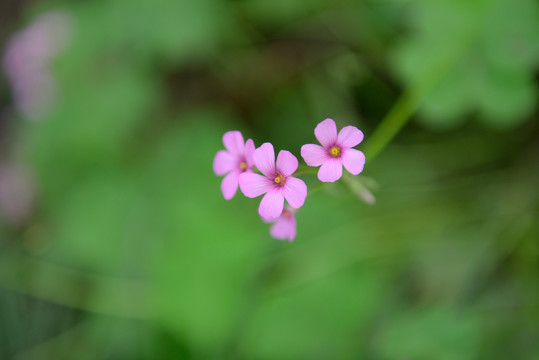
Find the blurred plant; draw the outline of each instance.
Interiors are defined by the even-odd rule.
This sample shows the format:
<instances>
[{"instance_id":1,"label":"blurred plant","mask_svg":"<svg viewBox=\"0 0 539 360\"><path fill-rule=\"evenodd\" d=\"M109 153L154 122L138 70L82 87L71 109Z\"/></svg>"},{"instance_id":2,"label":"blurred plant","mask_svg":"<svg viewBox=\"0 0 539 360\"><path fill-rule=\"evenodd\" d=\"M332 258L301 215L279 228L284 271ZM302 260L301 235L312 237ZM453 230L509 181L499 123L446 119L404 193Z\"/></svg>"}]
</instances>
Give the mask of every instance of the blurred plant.
<instances>
[{"instance_id":1,"label":"blurred plant","mask_svg":"<svg viewBox=\"0 0 539 360\"><path fill-rule=\"evenodd\" d=\"M480 119L490 126L504 128L522 123L533 110L537 103L537 88L534 82L534 72L539 64L539 4L532 0L443 0L439 1L413 0L410 5L410 34L403 39L394 51L393 65L396 72L408 87L415 84L426 70L446 56L448 49L456 49L459 55L446 73L439 74L440 81L427 96L420 109L421 121L430 126L441 129L454 127L467 119L466 115L474 111L480 113Z\"/></svg>"},{"instance_id":2,"label":"blurred plant","mask_svg":"<svg viewBox=\"0 0 539 360\"><path fill-rule=\"evenodd\" d=\"M67 45L73 25L73 20L70 14L62 11L50 11L40 15L28 26L13 35L8 44L3 60L4 70L13 90L15 106L27 119L36 120L42 118L51 108L58 93L57 84L50 70L51 63Z\"/></svg>"},{"instance_id":3,"label":"blurred plant","mask_svg":"<svg viewBox=\"0 0 539 360\"><path fill-rule=\"evenodd\" d=\"M430 309L426 308L412 310L404 316L392 318L384 328L383 332L376 337L376 346L381 354L388 359L425 359L458 360L477 359L479 339L478 335L479 323L476 318L467 314L460 314L451 309L441 308Z\"/></svg>"},{"instance_id":4,"label":"blurred plant","mask_svg":"<svg viewBox=\"0 0 539 360\"><path fill-rule=\"evenodd\" d=\"M14 224L20 225L29 218L35 205L35 201L36 191L34 181L30 175L28 169L19 164L0 164L0 213L3 218Z\"/></svg>"}]
</instances>

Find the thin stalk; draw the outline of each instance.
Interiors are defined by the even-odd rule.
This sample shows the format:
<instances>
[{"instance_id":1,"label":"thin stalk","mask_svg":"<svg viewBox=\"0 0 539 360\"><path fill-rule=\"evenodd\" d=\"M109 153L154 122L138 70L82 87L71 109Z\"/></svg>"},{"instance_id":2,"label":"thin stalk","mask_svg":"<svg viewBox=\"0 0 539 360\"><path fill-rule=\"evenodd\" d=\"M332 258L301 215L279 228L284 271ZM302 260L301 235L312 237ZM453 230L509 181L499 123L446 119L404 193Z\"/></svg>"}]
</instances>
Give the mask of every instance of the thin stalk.
<instances>
[{"instance_id":1,"label":"thin stalk","mask_svg":"<svg viewBox=\"0 0 539 360\"><path fill-rule=\"evenodd\" d=\"M441 49L436 54L438 61L432 62L430 67L426 69L418 79L416 83L407 90L401 96L383 119L369 139L364 150L367 162L372 161L391 141L400 131L441 80L458 61L459 59L472 43L475 38L475 31L468 29L463 29L459 36L455 36L453 44L441 44Z\"/></svg>"}]
</instances>

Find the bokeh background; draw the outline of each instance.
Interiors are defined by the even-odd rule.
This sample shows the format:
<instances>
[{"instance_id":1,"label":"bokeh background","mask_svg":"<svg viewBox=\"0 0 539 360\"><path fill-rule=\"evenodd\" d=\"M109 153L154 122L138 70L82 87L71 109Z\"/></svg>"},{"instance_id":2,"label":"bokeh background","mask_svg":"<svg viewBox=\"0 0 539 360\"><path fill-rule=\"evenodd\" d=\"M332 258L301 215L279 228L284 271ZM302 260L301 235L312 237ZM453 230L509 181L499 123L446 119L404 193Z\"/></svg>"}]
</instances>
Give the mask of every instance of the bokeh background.
<instances>
[{"instance_id":1,"label":"bokeh background","mask_svg":"<svg viewBox=\"0 0 539 360\"><path fill-rule=\"evenodd\" d=\"M535 0L196 0L33 1L3 0L0 4L0 47L3 60L0 81L0 359L539 359L539 126L538 122L539 6ZM258 201L238 196L225 202L211 164L225 130L240 130L258 145L268 141L299 156L301 144L315 142L313 127L326 117L363 129L365 140L358 148L368 156L362 180L377 200L369 206L340 182L310 195L297 217L299 233L294 243L275 241L257 214ZM316 177L305 175L309 187L317 186Z\"/></svg>"}]
</instances>

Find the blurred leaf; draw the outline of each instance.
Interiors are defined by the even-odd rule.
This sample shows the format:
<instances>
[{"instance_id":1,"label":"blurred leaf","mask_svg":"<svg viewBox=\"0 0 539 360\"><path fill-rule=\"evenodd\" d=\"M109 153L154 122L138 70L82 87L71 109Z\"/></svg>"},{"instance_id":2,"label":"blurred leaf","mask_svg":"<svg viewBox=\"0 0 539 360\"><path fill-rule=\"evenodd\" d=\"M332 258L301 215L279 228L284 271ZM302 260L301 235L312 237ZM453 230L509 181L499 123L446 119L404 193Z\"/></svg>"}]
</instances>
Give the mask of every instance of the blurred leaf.
<instances>
[{"instance_id":1,"label":"blurred leaf","mask_svg":"<svg viewBox=\"0 0 539 360\"><path fill-rule=\"evenodd\" d=\"M414 359L457 360L476 359L479 348L479 331L478 322L472 318L458 312L453 309L437 308L430 309L420 309L396 317L392 316L386 321L386 325L376 339L376 346L383 357L391 359L409 358Z\"/></svg>"},{"instance_id":2,"label":"blurred leaf","mask_svg":"<svg viewBox=\"0 0 539 360\"><path fill-rule=\"evenodd\" d=\"M378 299L384 286L383 275L375 270L367 267L359 266L349 268L318 278L314 281L271 297L262 303L245 331L245 337L242 348L246 358L295 359L301 358L308 359L348 358L362 348L362 337L368 324L368 320L377 309Z\"/></svg>"},{"instance_id":3,"label":"blurred leaf","mask_svg":"<svg viewBox=\"0 0 539 360\"><path fill-rule=\"evenodd\" d=\"M205 111L184 116L183 120L191 124L170 130L150 156L145 178L152 200L157 226L153 231L157 238L159 251L153 273L155 280L156 318L180 339L186 339L197 352L207 356L224 345L235 324L242 305L243 290L258 247L264 242L271 241L266 232L267 225L262 223L255 211L256 205L243 198L239 192L232 201L224 200L219 189L220 179L213 174L212 163L215 153L223 147L221 137L225 130L230 130L217 125L223 114ZM223 123L231 124L225 116Z\"/></svg>"},{"instance_id":4,"label":"blurred leaf","mask_svg":"<svg viewBox=\"0 0 539 360\"><path fill-rule=\"evenodd\" d=\"M117 65L109 67L105 66L101 71L106 77L99 77L91 72L82 74L65 74L67 80L62 83L64 95L61 105L44 121L32 127L26 135L29 137L29 157L37 169L42 192L52 203L62 200L65 191L82 179L96 172L109 171L125 159L126 153L126 146L132 140L154 104L158 92L155 88L155 83L148 78L137 73L128 67L120 69Z\"/></svg>"},{"instance_id":5,"label":"blurred leaf","mask_svg":"<svg viewBox=\"0 0 539 360\"><path fill-rule=\"evenodd\" d=\"M516 125L520 121L525 120L527 115L533 110L536 104L538 96L538 91L532 79L527 72L520 68L513 71L508 71L504 69L489 69L485 74L484 81L477 96L478 105L483 112L484 116L482 120L500 128L505 128L512 125Z\"/></svg>"},{"instance_id":6,"label":"blurred leaf","mask_svg":"<svg viewBox=\"0 0 539 360\"><path fill-rule=\"evenodd\" d=\"M277 0L270 2L262 0L248 0L243 2L242 6L246 9L250 16L254 18L257 22L271 24L291 23L314 14L328 6L326 1L320 0L309 0L305 1L301 0Z\"/></svg>"},{"instance_id":7,"label":"blurred leaf","mask_svg":"<svg viewBox=\"0 0 539 360\"><path fill-rule=\"evenodd\" d=\"M137 212L148 207L137 196L137 191L132 185L127 177L110 174L102 174L88 179L80 184L70 193L66 196L63 204L57 208L56 218L52 221L56 224L56 231L53 231L54 237L49 255L64 262L91 270L113 274L120 272L125 260L134 254L128 250L140 241L141 230L137 223Z\"/></svg>"},{"instance_id":8,"label":"blurred leaf","mask_svg":"<svg viewBox=\"0 0 539 360\"><path fill-rule=\"evenodd\" d=\"M84 61L85 55L92 55L100 51L113 51L128 56L127 61L155 65L147 62L156 58L166 63L173 63L211 52L223 41L241 37L228 7L218 0L203 0L194 2L186 0L157 0L150 3L143 0L114 0L72 4L71 8L76 14L78 25L75 33L78 44L74 45L79 49L79 63ZM100 21L96 22L97 17Z\"/></svg>"},{"instance_id":9,"label":"blurred leaf","mask_svg":"<svg viewBox=\"0 0 539 360\"><path fill-rule=\"evenodd\" d=\"M421 111L425 123L436 128L448 128L456 126L464 120L464 116L474 110L480 110L483 121L495 127L505 127L517 125L526 119L536 105L537 94L533 81L533 73L539 63L539 6L531 0L458 1L446 0L434 2L419 0L412 2L412 26L415 31L406 40L401 42L394 55L394 69L409 87L417 81L424 70L436 61L440 48L459 43L469 43L457 62L443 78L424 102Z\"/></svg>"},{"instance_id":10,"label":"blurred leaf","mask_svg":"<svg viewBox=\"0 0 539 360\"><path fill-rule=\"evenodd\" d=\"M111 33L112 39L118 37L118 42L125 46L132 47L134 52L141 55L150 54L154 56L160 55L169 61L173 59L184 59L200 53L213 49L219 41L233 33L234 28L229 9L221 1L211 0L192 1L186 0L161 0L149 2L142 0L123 0L110 3L103 14L111 29L118 30Z\"/></svg>"}]
</instances>

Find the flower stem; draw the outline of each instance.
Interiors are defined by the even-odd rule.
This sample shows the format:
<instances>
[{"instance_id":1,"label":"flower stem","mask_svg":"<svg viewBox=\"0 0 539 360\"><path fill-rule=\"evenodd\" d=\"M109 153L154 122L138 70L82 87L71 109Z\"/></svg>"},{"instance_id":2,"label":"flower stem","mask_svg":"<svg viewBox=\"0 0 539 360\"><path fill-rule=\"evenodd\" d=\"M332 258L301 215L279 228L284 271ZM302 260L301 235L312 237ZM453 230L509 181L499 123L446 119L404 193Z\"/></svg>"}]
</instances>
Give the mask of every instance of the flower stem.
<instances>
[{"instance_id":1,"label":"flower stem","mask_svg":"<svg viewBox=\"0 0 539 360\"><path fill-rule=\"evenodd\" d=\"M454 65L456 64L463 53L472 43L475 38L475 33L469 29L464 29L456 36L454 36L451 44L445 44L436 55L436 59L430 63L430 64L412 86L403 93L380 123L368 140L364 150L367 162L372 161L391 141L395 137L437 85Z\"/></svg>"},{"instance_id":2,"label":"flower stem","mask_svg":"<svg viewBox=\"0 0 539 360\"><path fill-rule=\"evenodd\" d=\"M404 93L397 101L376 129L366 145L364 151L366 159L366 162L372 161L389 143L398 133L411 117L417 108L419 104L414 104L411 99L408 93Z\"/></svg>"}]
</instances>

